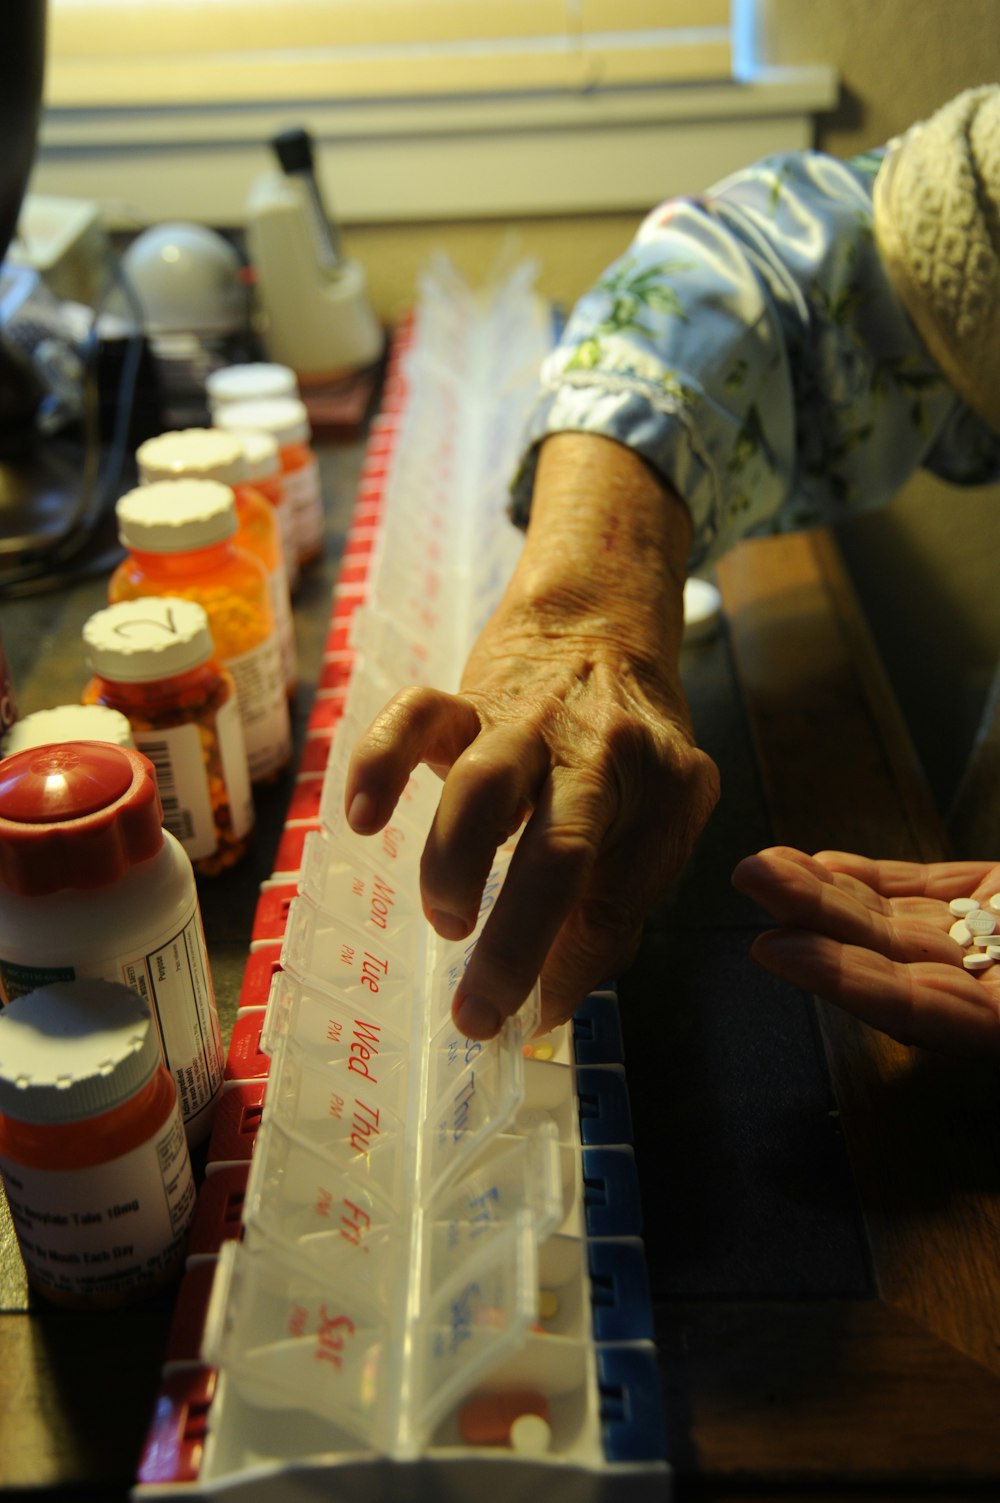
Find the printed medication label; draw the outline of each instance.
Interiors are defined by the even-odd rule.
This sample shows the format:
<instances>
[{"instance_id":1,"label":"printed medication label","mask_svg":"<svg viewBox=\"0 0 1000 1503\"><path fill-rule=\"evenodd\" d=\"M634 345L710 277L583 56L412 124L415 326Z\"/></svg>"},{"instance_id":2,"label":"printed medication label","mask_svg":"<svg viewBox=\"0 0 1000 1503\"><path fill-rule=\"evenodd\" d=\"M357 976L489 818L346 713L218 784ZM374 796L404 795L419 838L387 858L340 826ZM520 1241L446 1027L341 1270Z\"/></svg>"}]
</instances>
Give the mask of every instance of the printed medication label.
<instances>
[{"instance_id":1,"label":"printed medication label","mask_svg":"<svg viewBox=\"0 0 1000 1503\"><path fill-rule=\"evenodd\" d=\"M194 723L158 731L134 733L137 749L150 759L155 767L163 811L163 824L180 842L193 861L213 854L218 843L199 729Z\"/></svg>"},{"instance_id":2,"label":"printed medication label","mask_svg":"<svg viewBox=\"0 0 1000 1503\"><path fill-rule=\"evenodd\" d=\"M0 1166L22 1256L33 1283L52 1293L99 1300L152 1287L171 1273L194 1212L196 1192L179 1113L175 1107L157 1136L123 1156L88 1169L52 1170L30 1167L0 1157Z\"/></svg>"},{"instance_id":3,"label":"printed medication label","mask_svg":"<svg viewBox=\"0 0 1000 1503\"><path fill-rule=\"evenodd\" d=\"M54 981L90 977L122 982L149 1002L160 1038L164 1059L175 1078L183 1121L192 1144L203 1136L202 1123L207 1124L222 1078L224 1058L216 1011L214 1006L206 948L196 898L176 931L155 939L147 953L103 956L89 965L40 967L0 958L0 984L7 1001Z\"/></svg>"},{"instance_id":4,"label":"printed medication label","mask_svg":"<svg viewBox=\"0 0 1000 1503\"><path fill-rule=\"evenodd\" d=\"M297 547L300 558L310 556L321 548L324 535L324 517L322 493L318 462L314 459L298 469L284 473L284 485L286 497L294 516Z\"/></svg>"},{"instance_id":5,"label":"printed medication label","mask_svg":"<svg viewBox=\"0 0 1000 1503\"><path fill-rule=\"evenodd\" d=\"M281 666L280 655L276 640L272 634L264 643L248 652L227 659L226 664L235 681L251 776L254 781L277 772L288 763L291 751L291 725Z\"/></svg>"}]
</instances>

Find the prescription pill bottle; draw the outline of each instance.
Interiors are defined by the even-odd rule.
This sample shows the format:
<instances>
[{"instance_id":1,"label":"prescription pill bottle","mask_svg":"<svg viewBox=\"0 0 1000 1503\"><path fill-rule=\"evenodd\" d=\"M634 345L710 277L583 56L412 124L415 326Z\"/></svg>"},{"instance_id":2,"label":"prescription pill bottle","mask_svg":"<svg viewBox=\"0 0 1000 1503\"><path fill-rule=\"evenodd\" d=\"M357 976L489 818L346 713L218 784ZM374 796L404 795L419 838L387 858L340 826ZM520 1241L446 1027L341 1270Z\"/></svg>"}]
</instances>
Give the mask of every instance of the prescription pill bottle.
<instances>
[{"instance_id":1,"label":"prescription pill bottle","mask_svg":"<svg viewBox=\"0 0 1000 1503\"><path fill-rule=\"evenodd\" d=\"M235 679L252 784L273 782L292 759L291 727L266 572L260 560L234 544L237 518L233 489L216 481L183 479L157 482L131 490L120 498L116 505L119 539L129 552L110 577L109 602L164 594L194 600L206 610L217 655Z\"/></svg>"},{"instance_id":2,"label":"prescription pill bottle","mask_svg":"<svg viewBox=\"0 0 1000 1503\"><path fill-rule=\"evenodd\" d=\"M29 748L54 743L81 740L105 741L111 744L134 749L136 744L129 721L119 710L98 704L80 705L68 704L34 712L16 723L3 738L2 751L5 757Z\"/></svg>"},{"instance_id":3,"label":"prescription pill bottle","mask_svg":"<svg viewBox=\"0 0 1000 1503\"><path fill-rule=\"evenodd\" d=\"M245 445L238 436L217 429L191 428L157 436L142 443L135 454L140 480L145 484L174 479L214 480L231 487L235 498L238 524L235 542L259 559L267 571L275 628L279 644L286 693L293 694L297 683L296 649L289 584L277 515L265 495L248 477Z\"/></svg>"},{"instance_id":4,"label":"prescription pill bottle","mask_svg":"<svg viewBox=\"0 0 1000 1503\"><path fill-rule=\"evenodd\" d=\"M278 524L290 593L294 593L300 579L296 522L291 500L285 490L277 441L271 434L256 430L243 430L234 435L242 441L244 452L246 481L257 489L273 508Z\"/></svg>"},{"instance_id":5,"label":"prescription pill bottle","mask_svg":"<svg viewBox=\"0 0 1000 1503\"><path fill-rule=\"evenodd\" d=\"M193 869L181 845L163 826L153 765L139 753L96 742L75 742L30 749L0 761L0 1005L52 982L94 977L126 984L141 995L152 1011L165 1060L177 1083L185 1129L190 1145L208 1136L223 1073L223 1053Z\"/></svg>"},{"instance_id":6,"label":"prescription pill bottle","mask_svg":"<svg viewBox=\"0 0 1000 1503\"><path fill-rule=\"evenodd\" d=\"M29 1282L44 1298L63 1306L98 1309L124 1305L151 1293L179 1274L196 1199L190 1156L181 1121L175 1082L164 1066L150 1010L134 992L121 985L96 979L47 985L15 1001L0 1013L0 1169Z\"/></svg>"},{"instance_id":7,"label":"prescription pill bottle","mask_svg":"<svg viewBox=\"0 0 1000 1503\"><path fill-rule=\"evenodd\" d=\"M299 563L305 564L321 556L324 544L325 522L318 462L311 446L311 431L306 407L301 400L291 397L227 403L213 413L214 424L229 431L256 430L270 433L277 441L284 485L290 499L295 519Z\"/></svg>"},{"instance_id":8,"label":"prescription pill bottle","mask_svg":"<svg viewBox=\"0 0 1000 1503\"><path fill-rule=\"evenodd\" d=\"M209 407L213 415L224 406L234 402L299 396L298 381L294 371L286 365L264 361L240 363L223 367L210 373L206 379L206 391Z\"/></svg>"},{"instance_id":9,"label":"prescription pill bottle","mask_svg":"<svg viewBox=\"0 0 1000 1503\"><path fill-rule=\"evenodd\" d=\"M229 671L216 660L207 615L197 602L166 596L122 601L93 614L83 626L83 640L93 677L82 692L85 706L126 719L137 747L155 766L165 828L179 840L199 876L213 876L235 864L247 851L255 817L245 742L234 681Z\"/></svg>"}]
</instances>

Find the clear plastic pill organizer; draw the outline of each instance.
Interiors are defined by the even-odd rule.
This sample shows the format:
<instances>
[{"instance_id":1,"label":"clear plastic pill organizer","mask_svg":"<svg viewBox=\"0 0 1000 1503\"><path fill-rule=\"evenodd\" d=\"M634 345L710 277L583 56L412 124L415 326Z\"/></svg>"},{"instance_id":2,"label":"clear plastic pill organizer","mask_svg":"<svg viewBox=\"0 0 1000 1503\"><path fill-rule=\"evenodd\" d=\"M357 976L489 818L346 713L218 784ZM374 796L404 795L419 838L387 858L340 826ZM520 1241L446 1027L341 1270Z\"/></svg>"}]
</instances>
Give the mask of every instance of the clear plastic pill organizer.
<instances>
[{"instance_id":1,"label":"clear plastic pill organizer","mask_svg":"<svg viewBox=\"0 0 1000 1503\"><path fill-rule=\"evenodd\" d=\"M336 1499L472 1498L487 1485L497 1500L529 1498L554 1485L567 1500L663 1498L669 1480L614 988L590 996L573 1023L536 1039L537 995L486 1045L462 1037L450 1019L451 996L503 880L512 846L499 850L471 938L443 942L422 918L417 864L439 784L425 768L417 769L388 828L371 840L354 836L341 813L346 762L357 735L399 685L416 681L453 689L472 640L498 599L520 544L505 515L506 487L551 331L523 266L485 297L474 296L443 262L425 276L417 311L395 342L382 412L374 424L332 608L326 656L276 870L262 889L217 1122L135 1498Z\"/></svg>"}]
</instances>

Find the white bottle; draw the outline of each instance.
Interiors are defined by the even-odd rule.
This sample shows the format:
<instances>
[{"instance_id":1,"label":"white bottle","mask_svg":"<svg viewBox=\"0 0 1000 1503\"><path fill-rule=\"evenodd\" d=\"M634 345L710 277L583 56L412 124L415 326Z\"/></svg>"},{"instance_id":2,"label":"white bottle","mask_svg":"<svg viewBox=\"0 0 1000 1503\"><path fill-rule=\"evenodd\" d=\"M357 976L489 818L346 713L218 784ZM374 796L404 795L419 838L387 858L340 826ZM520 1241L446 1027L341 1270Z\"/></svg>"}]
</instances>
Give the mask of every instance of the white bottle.
<instances>
[{"instance_id":1,"label":"white bottle","mask_svg":"<svg viewBox=\"0 0 1000 1503\"><path fill-rule=\"evenodd\" d=\"M146 1000L156 1023L164 1058L176 1081L188 1144L207 1138L222 1080L223 1052L193 869L180 843L163 829L154 768L142 754L103 743L83 741L29 749L0 761L0 1004L53 982L95 977L126 984Z\"/></svg>"}]
</instances>

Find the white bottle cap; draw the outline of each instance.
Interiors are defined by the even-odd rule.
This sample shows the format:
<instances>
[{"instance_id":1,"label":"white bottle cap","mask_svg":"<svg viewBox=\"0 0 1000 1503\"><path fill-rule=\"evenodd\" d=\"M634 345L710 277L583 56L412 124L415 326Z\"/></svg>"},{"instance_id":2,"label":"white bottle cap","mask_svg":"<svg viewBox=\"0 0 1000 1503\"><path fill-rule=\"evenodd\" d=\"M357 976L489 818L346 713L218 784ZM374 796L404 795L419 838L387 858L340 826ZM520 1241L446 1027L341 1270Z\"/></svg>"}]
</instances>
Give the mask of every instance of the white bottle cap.
<instances>
[{"instance_id":1,"label":"white bottle cap","mask_svg":"<svg viewBox=\"0 0 1000 1503\"><path fill-rule=\"evenodd\" d=\"M116 504L119 538L123 546L151 552L179 552L209 546L232 536L237 530L238 520L234 496L230 487L213 480L180 479L150 483L125 493Z\"/></svg>"},{"instance_id":2,"label":"white bottle cap","mask_svg":"<svg viewBox=\"0 0 1000 1503\"><path fill-rule=\"evenodd\" d=\"M0 1112L18 1121L37 1123L66 1122L103 1113L126 1101L150 1079L163 1057L148 1005L135 992L119 983L88 978L52 983L13 1000L0 1011Z\"/></svg>"},{"instance_id":3,"label":"white bottle cap","mask_svg":"<svg viewBox=\"0 0 1000 1503\"><path fill-rule=\"evenodd\" d=\"M244 450L244 480L249 481L264 479L280 474L280 463L277 439L272 434L259 430L251 430L232 435L241 439Z\"/></svg>"},{"instance_id":4,"label":"white bottle cap","mask_svg":"<svg viewBox=\"0 0 1000 1503\"><path fill-rule=\"evenodd\" d=\"M228 431L260 430L272 434L281 447L294 443L308 442L312 434L305 404L296 398L287 397L267 400L233 402L218 409L213 415L214 424Z\"/></svg>"},{"instance_id":5,"label":"white bottle cap","mask_svg":"<svg viewBox=\"0 0 1000 1503\"><path fill-rule=\"evenodd\" d=\"M180 674L209 660L213 652L213 640L206 611L196 602L170 596L142 598L116 603L93 614L84 625L83 637L90 666L94 673L115 682L138 682L165 678Z\"/></svg>"},{"instance_id":6,"label":"white bottle cap","mask_svg":"<svg viewBox=\"0 0 1000 1503\"><path fill-rule=\"evenodd\" d=\"M267 362L254 362L225 367L210 373L206 380L206 390L212 408L232 402L290 396L295 397L298 393L297 377L291 368L282 364Z\"/></svg>"},{"instance_id":7,"label":"white bottle cap","mask_svg":"<svg viewBox=\"0 0 1000 1503\"><path fill-rule=\"evenodd\" d=\"M244 478L245 462L244 451L238 437L219 428L192 428L163 434L145 441L135 453L141 481L147 483L180 478L209 479L233 486Z\"/></svg>"},{"instance_id":8,"label":"white bottle cap","mask_svg":"<svg viewBox=\"0 0 1000 1503\"><path fill-rule=\"evenodd\" d=\"M32 713L14 724L3 738L2 755L9 756L33 747L75 741L99 741L135 750L135 743L130 722L124 714L107 706L68 704Z\"/></svg>"}]
</instances>

